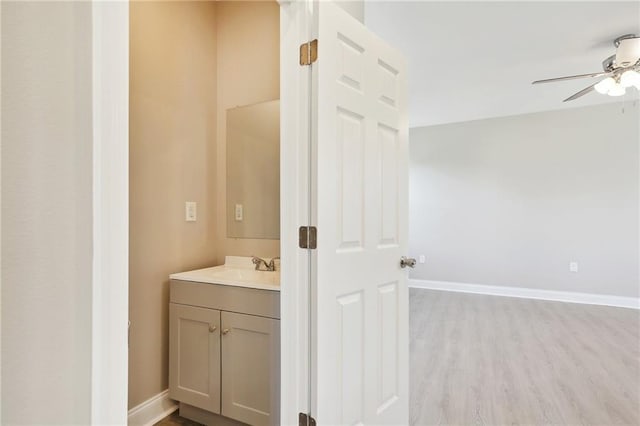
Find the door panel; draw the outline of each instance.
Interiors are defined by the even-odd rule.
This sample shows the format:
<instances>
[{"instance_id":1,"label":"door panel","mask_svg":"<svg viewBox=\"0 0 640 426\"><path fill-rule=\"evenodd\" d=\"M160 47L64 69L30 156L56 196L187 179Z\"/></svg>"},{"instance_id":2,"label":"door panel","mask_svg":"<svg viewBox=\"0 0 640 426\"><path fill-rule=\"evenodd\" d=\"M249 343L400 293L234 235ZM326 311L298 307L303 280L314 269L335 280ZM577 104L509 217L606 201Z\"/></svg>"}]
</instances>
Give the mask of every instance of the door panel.
<instances>
[{"instance_id":1,"label":"door panel","mask_svg":"<svg viewBox=\"0 0 640 426\"><path fill-rule=\"evenodd\" d=\"M318 241L315 253L316 273L314 286L315 296L312 316L314 357L313 361L312 412L319 424L408 424L408 296L406 271L400 268L399 259L407 253L407 237L408 129L406 117L406 62L400 54L368 31L363 25L331 2L317 2L315 15L318 41L318 60L312 67L314 87L315 126L312 135L315 153L315 206Z\"/></svg>"},{"instance_id":2,"label":"door panel","mask_svg":"<svg viewBox=\"0 0 640 426\"><path fill-rule=\"evenodd\" d=\"M365 362L364 335L365 331L363 297L362 291L352 294L339 297L338 302L340 308L338 329L340 330L340 341L341 351L344 355L339 360L340 393L339 398L342 402L342 424L358 424L364 416L364 388Z\"/></svg>"},{"instance_id":3,"label":"door panel","mask_svg":"<svg viewBox=\"0 0 640 426\"><path fill-rule=\"evenodd\" d=\"M399 319L398 315L399 311L398 282L383 284L378 289L378 320L379 340L377 352L379 362L378 377L378 386L377 409L378 413L384 411L387 406L393 404L399 396L400 367L399 362L400 355L399 346L399 340L400 336L398 332L399 323Z\"/></svg>"},{"instance_id":4,"label":"door panel","mask_svg":"<svg viewBox=\"0 0 640 426\"><path fill-rule=\"evenodd\" d=\"M170 397L185 403L216 413L220 413L220 311L178 304L170 303L170 366L169 385Z\"/></svg>"},{"instance_id":5,"label":"door panel","mask_svg":"<svg viewBox=\"0 0 640 426\"><path fill-rule=\"evenodd\" d=\"M337 138L337 161L339 190L337 204L339 215L339 241L338 251L349 251L362 249L364 238L364 224L363 220L364 198L364 118L352 112L339 108L337 112L338 133Z\"/></svg>"},{"instance_id":6,"label":"door panel","mask_svg":"<svg viewBox=\"0 0 640 426\"><path fill-rule=\"evenodd\" d=\"M398 131L394 129L378 123L378 138L380 145L380 177L381 203L380 207L381 211L380 236L378 248L381 249L392 247L397 247L399 230L398 213L400 201L398 197L399 175L398 162L399 160Z\"/></svg>"},{"instance_id":7,"label":"door panel","mask_svg":"<svg viewBox=\"0 0 640 426\"><path fill-rule=\"evenodd\" d=\"M222 311L222 415L256 426L279 424L280 332L280 321L273 319Z\"/></svg>"}]
</instances>

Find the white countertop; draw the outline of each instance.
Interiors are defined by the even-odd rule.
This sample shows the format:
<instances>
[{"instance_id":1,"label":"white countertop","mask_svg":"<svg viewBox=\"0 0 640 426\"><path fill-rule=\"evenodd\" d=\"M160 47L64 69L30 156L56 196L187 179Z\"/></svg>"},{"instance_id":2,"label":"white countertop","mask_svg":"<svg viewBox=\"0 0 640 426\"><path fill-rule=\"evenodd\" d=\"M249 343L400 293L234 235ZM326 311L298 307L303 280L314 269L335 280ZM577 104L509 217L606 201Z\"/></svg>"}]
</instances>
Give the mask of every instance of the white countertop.
<instances>
[{"instance_id":1,"label":"white countertop","mask_svg":"<svg viewBox=\"0 0 640 426\"><path fill-rule=\"evenodd\" d=\"M275 271L256 271L253 264L251 262L251 258L243 257L227 256L224 265L173 274L169 275L171 279L212 284L216 284L275 291L280 291L280 273L279 268Z\"/></svg>"}]
</instances>

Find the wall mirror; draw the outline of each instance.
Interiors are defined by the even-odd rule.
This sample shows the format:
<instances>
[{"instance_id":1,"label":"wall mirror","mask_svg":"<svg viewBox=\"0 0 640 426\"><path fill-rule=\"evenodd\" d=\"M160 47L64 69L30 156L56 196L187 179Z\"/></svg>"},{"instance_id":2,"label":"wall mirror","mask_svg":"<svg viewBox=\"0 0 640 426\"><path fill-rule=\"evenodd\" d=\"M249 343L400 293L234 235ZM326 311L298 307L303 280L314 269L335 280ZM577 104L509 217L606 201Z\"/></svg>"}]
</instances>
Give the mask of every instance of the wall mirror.
<instances>
[{"instance_id":1,"label":"wall mirror","mask_svg":"<svg viewBox=\"0 0 640 426\"><path fill-rule=\"evenodd\" d=\"M226 140L226 202L227 238L280 239L280 109L279 99L235 108L227 109L226 124L227 133Z\"/></svg>"}]
</instances>

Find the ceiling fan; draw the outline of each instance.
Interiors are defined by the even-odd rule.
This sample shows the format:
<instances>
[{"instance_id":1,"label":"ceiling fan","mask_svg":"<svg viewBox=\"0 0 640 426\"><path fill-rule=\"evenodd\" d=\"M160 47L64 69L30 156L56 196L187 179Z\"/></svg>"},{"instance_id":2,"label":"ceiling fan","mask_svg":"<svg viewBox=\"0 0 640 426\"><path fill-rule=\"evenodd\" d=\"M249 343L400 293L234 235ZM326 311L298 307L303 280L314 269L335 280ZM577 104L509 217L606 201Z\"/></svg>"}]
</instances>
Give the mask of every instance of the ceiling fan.
<instances>
[{"instance_id":1,"label":"ceiling fan","mask_svg":"<svg viewBox=\"0 0 640 426\"><path fill-rule=\"evenodd\" d=\"M540 80L535 81L531 84L546 83L584 78L607 77L578 92L563 101L564 102L571 101L581 97L593 91L611 96L620 96L625 94L627 88L634 87L640 91L640 37L634 34L626 34L615 39L613 43L616 48L616 54L607 58L602 62L603 72L599 72Z\"/></svg>"}]
</instances>

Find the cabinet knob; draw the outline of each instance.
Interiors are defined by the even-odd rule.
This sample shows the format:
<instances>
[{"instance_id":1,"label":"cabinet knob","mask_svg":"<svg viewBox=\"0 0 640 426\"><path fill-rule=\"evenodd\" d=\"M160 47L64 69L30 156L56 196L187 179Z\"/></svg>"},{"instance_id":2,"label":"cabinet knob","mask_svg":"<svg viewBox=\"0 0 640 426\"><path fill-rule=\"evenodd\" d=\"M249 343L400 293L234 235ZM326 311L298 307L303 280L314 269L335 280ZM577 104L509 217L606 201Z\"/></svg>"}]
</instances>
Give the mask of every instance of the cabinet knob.
<instances>
[{"instance_id":1,"label":"cabinet knob","mask_svg":"<svg viewBox=\"0 0 640 426\"><path fill-rule=\"evenodd\" d=\"M217 330L217 326L213 325L210 325L209 328L209 332L213 333L214 332Z\"/></svg>"},{"instance_id":2,"label":"cabinet knob","mask_svg":"<svg viewBox=\"0 0 640 426\"><path fill-rule=\"evenodd\" d=\"M223 329L222 334L224 335L228 334L231 330L227 328L228 329Z\"/></svg>"}]
</instances>

